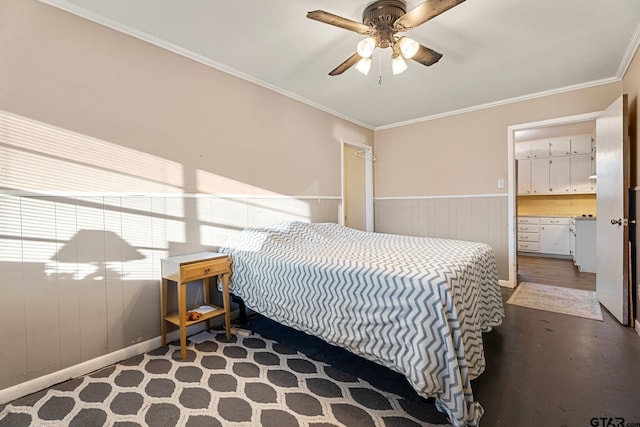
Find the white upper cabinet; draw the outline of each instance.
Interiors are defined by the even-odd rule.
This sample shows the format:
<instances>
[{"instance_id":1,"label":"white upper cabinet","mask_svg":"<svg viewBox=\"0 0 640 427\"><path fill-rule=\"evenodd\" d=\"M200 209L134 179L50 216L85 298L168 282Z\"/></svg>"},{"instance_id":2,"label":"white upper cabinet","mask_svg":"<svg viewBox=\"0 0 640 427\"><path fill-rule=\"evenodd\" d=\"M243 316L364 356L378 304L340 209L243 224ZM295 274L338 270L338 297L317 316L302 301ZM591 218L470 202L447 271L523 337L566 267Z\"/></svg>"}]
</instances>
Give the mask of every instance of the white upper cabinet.
<instances>
[{"instance_id":1,"label":"white upper cabinet","mask_svg":"<svg viewBox=\"0 0 640 427\"><path fill-rule=\"evenodd\" d=\"M544 140L539 140L516 143L514 152L517 160L517 195L566 194L593 193L597 190L595 179L589 177L595 175L595 145L592 135L577 135L569 137L561 137Z\"/></svg>"},{"instance_id":2,"label":"white upper cabinet","mask_svg":"<svg viewBox=\"0 0 640 427\"><path fill-rule=\"evenodd\" d=\"M517 143L519 144L515 144L515 159L518 160L526 160L530 158L530 144L528 143Z\"/></svg>"},{"instance_id":3,"label":"white upper cabinet","mask_svg":"<svg viewBox=\"0 0 640 427\"><path fill-rule=\"evenodd\" d=\"M571 194L571 175L570 170L571 160L571 156L564 156L562 157L554 157L549 159L549 193L556 194Z\"/></svg>"},{"instance_id":4,"label":"white upper cabinet","mask_svg":"<svg viewBox=\"0 0 640 427\"><path fill-rule=\"evenodd\" d=\"M527 159L517 160L517 194L522 194L526 195L531 194L531 160Z\"/></svg>"},{"instance_id":5,"label":"white upper cabinet","mask_svg":"<svg viewBox=\"0 0 640 427\"><path fill-rule=\"evenodd\" d=\"M571 161L571 184L573 193L589 193L595 191L595 180L589 178L592 174L592 159L595 157L591 154L582 154L578 155L574 155L570 157Z\"/></svg>"},{"instance_id":6,"label":"white upper cabinet","mask_svg":"<svg viewBox=\"0 0 640 427\"><path fill-rule=\"evenodd\" d=\"M579 136L571 137L571 154L575 155L578 154L590 154L592 151L592 139L590 135L581 135Z\"/></svg>"},{"instance_id":7,"label":"white upper cabinet","mask_svg":"<svg viewBox=\"0 0 640 427\"><path fill-rule=\"evenodd\" d=\"M537 195L549 193L549 158L535 158L531 160L531 174L530 185L531 187L530 194Z\"/></svg>"},{"instance_id":8,"label":"white upper cabinet","mask_svg":"<svg viewBox=\"0 0 640 427\"><path fill-rule=\"evenodd\" d=\"M567 156L571 154L571 142L570 138L557 138L549 141L549 155L553 157L554 156Z\"/></svg>"},{"instance_id":9,"label":"white upper cabinet","mask_svg":"<svg viewBox=\"0 0 640 427\"><path fill-rule=\"evenodd\" d=\"M538 141L530 141L530 155L532 159L539 158L549 158L549 140L540 140Z\"/></svg>"}]
</instances>

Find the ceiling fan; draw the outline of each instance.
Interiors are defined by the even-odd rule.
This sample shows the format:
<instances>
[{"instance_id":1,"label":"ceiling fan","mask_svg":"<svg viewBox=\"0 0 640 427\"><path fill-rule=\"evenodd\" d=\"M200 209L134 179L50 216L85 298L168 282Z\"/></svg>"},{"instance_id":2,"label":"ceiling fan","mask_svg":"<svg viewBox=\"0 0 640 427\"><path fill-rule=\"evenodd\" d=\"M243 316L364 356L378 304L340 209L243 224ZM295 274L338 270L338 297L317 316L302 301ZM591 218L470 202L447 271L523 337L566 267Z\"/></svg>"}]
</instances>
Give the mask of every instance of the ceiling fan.
<instances>
[{"instance_id":1,"label":"ceiling fan","mask_svg":"<svg viewBox=\"0 0 640 427\"><path fill-rule=\"evenodd\" d=\"M406 11L406 0L378 0L371 3L364 9L361 23L321 10L307 12L307 18L335 26L369 36L357 43L357 52L330 72L330 76L340 75L353 66L359 71L366 75L370 69L372 56L375 48L392 48L392 68L393 74L398 74L406 70L407 66L405 59L411 59L424 65L429 66L437 62L443 55L405 36L398 36L397 33L410 30L422 24L466 0L427 0L409 12Z\"/></svg>"}]
</instances>

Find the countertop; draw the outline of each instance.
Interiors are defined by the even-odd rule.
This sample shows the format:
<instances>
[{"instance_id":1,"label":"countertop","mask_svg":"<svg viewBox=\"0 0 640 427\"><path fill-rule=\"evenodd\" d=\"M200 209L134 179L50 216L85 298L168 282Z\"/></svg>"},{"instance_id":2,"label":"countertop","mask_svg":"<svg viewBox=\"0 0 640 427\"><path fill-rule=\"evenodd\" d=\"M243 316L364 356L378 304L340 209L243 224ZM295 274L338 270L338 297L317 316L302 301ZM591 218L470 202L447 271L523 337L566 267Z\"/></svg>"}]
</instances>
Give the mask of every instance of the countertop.
<instances>
[{"instance_id":1,"label":"countertop","mask_svg":"<svg viewBox=\"0 0 640 427\"><path fill-rule=\"evenodd\" d=\"M570 215L564 214L566 215L549 214L545 215L541 214L519 214L516 216L521 217L526 217L549 218L573 218L577 220L596 220L597 218L595 215L590 217L588 216L583 216L580 214L574 215Z\"/></svg>"}]
</instances>

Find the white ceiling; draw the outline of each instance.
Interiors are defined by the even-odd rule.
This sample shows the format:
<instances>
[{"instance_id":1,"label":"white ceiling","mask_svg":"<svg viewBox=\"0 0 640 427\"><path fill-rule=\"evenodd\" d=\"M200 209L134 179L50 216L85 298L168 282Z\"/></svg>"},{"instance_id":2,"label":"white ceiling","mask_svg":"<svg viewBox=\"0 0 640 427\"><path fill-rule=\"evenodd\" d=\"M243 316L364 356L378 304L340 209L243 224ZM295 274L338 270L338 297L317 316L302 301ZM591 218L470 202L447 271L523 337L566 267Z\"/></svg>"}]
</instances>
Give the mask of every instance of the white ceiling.
<instances>
[{"instance_id":1,"label":"white ceiling","mask_svg":"<svg viewBox=\"0 0 640 427\"><path fill-rule=\"evenodd\" d=\"M409 70L394 77L390 69L390 49L377 50L370 74L366 77L353 68L340 76L330 77L327 73L355 52L355 45L364 36L305 18L307 11L321 9L359 22L367 1L336 0L40 0L47 3L175 51L373 129L377 129L527 97L621 79L640 39L640 0L468 0L406 34L445 56L430 68L409 60ZM408 11L420 4L421 0L407 0ZM382 76L382 85L378 84L379 68Z\"/></svg>"}]
</instances>

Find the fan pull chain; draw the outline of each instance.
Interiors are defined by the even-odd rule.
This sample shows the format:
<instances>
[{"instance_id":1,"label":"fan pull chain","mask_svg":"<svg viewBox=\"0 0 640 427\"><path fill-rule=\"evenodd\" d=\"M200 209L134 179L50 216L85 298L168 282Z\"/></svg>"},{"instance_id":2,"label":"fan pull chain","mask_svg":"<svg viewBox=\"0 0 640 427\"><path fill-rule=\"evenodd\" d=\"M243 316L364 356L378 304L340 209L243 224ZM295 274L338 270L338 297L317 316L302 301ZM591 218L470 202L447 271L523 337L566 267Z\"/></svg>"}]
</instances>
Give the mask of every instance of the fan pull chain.
<instances>
[{"instance_id":1,"label":"fan pull chain","mask_svg":"<svg viewBox=\"0 0 640 427\"><path fill-rule=\"evenodd\" d=\"M378 83L381 87L382 85L382 64L381 66L382 59L379 49L378 52L378 56L379 72Z\"/></svg>"}]
</instances>

